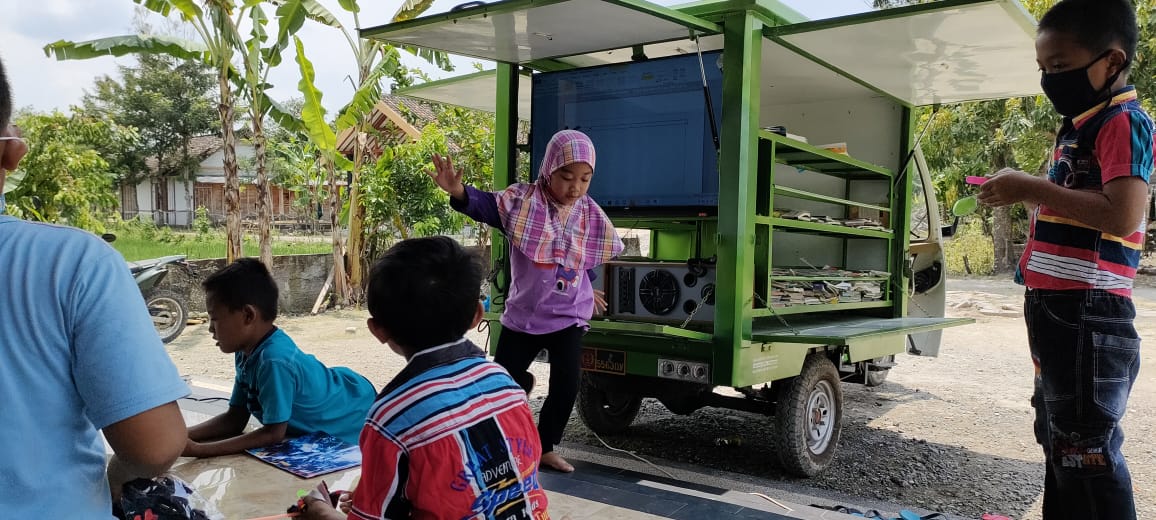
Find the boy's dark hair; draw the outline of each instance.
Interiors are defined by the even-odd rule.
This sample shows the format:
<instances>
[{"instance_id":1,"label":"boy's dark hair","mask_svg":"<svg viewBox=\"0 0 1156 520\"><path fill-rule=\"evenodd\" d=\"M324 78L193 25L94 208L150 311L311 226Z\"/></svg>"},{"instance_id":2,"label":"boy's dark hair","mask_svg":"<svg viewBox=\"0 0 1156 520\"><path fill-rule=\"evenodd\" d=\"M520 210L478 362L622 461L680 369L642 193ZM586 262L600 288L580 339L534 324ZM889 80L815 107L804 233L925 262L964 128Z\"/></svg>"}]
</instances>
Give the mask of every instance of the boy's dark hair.
<instances>
[{"instance_id":1,"label":"boy's dark hair","mask_svg":"<svg viewBox=\"0 0 1156 520\"><path fill-rule=\"evenodd\" d=\"M1049 9L1039 22L1037 31L1041 32L1047 30L1069 34L1075 37L1083 48L1093 53L1100 53L1106 51L1114 44L1119 44L1128 56L1128 70L1134 64L1139 32L1134 6L1131 0L1062 0Z\"/></svg>"},{"instance_id":2,"label":"boy's dark hair","mask_svg":"<svg viewBox=\"0 0 1156 520\"><path fill-rule=\"evenodd\" d=\"M211 296L214 303L226 306L230 311L236 311L247 305L252 305L258 310L265 321L272 321L277 317L279 289L276 283L266 266L255 258L241 258L209 276L201 284L207 296Z\"/></svg>"},{"instance_id":3,"label":"boy's dark hair","mask_svg":"<svg viewBox=\"0 0 1156 520\"><path fill-rule=\"evenodd\" d=\"M386 331L397 344L412 349L420 350L460 339L471 325L477 308L484 271L479 259L447 236L403 240L388 250L374 265L367 284L367 306L373 320Z\"/></svg>"},{"instance_id":4,"label":"boy's dark hair","mask_svg":"<svg viewBox=\"0 0 1156 520\"><path fill-rule=\"evenodd\" d=\"M12 110L12 105L10 88L2 61L0 61L0 129L6 127L10 121Z\"/></svg>"}]
</instances>

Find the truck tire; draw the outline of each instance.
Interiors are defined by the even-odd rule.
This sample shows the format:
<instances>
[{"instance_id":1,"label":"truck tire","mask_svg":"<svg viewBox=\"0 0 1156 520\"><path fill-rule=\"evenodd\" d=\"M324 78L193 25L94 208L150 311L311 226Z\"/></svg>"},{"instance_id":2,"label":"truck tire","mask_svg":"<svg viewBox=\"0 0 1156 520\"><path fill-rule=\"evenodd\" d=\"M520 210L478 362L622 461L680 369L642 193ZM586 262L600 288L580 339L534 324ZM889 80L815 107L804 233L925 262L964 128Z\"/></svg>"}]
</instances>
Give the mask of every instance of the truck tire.
<instances>
[{"instance_id":1,"label":"truck tire","mask_svg":"<svg viewBox=\"0 0 1156 520\"><path fill-rule=\"evenodd\" d=\"M151 292L146 299L147 308L155 328L163 343L167 344L179 336L187 324L188 314L187 305L182 297L170 291L164 290L157 290Z\"/></svg>"},{"instance_id":2,"label":"truck tire","mask_svg":"<svg viewBox=\"0 0 1156 520\"><path fill-rule=\"evenodd\" d=\"M583 372L581 377L577 402L579 415L585 425L597 434L618 434L626 430L633 422L639 412L642 400L640 396L623 392L605 390L595 385L587 373Z\"/></svg>"},{"instance_id":3,"label":"truck tire","mask_svg":"<svg viewBox=\"0 0 1156 520\"><path fill-rule=\"evenodd\" d=\"M777 456L783 469L798 476L811 477L823 471L833 460L841 432L842 398L839 374L835 366L822 352L809 355L805 361L800 375L783 382L778 393L775 408L775 444Z\"/></svg>"}]
</instances>

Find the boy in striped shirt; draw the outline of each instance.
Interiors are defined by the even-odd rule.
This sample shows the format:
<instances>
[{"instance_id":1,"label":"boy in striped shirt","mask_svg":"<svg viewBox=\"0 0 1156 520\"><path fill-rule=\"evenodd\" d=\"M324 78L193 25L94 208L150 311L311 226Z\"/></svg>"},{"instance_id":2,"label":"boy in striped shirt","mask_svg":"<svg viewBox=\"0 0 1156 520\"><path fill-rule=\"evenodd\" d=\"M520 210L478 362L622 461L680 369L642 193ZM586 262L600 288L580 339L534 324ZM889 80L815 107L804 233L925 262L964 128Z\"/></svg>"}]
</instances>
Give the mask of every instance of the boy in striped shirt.
<instances>
[{"instance_id":1,"label":"boy in striped shirt","mask_svg":"<svg viewBox=\"0 0 1156 520\"><path fill-rule=\"evenodd\" d=\"M541 446L525 393L503 367L486 359L485 352L463 337L466 331L480 323L483 311L478 296L484 272L479 260L447 236L405 240L393 246L374 266L367 285L368 327L376 338L407 359L407 366L381 391L369 413L359 441L363 459L361 480L353 494L348 517L322 500L306 499L303 519L443 519L548 520L546 496L537 479Z\"/></svg>"},{"instance_id":2,"label":"boy in striped shirt","mask_svg":"<svg viewBox=\"0 0 1156 520\"><path fill-rule=\"evenodd\" d=\"M1130 297L1144 236L1144 220L1150 174L1153 167L1153 122L1141 107L1127 77L1136 50L1138 30L1133 4L1127 0L1062 0L1048 11L1038 25L1036 46L1043 90L1063 119L1047 179L1005 169L982 186L979 201L994 207L1021 202L1034 209L1028 244L1017 270L1017 281L1027 286L1025 312L1031 353L1036 367L1035 390L1032 401L1036 411L1035 432L1047 458L1043 507L1044 519L1070 518L1127 520L1136 518L1130 474L1122 454L1123 433L1119 425L1139 369L1139 339L1133 324L1135 309Z\"/></svg>"}]
</instances>

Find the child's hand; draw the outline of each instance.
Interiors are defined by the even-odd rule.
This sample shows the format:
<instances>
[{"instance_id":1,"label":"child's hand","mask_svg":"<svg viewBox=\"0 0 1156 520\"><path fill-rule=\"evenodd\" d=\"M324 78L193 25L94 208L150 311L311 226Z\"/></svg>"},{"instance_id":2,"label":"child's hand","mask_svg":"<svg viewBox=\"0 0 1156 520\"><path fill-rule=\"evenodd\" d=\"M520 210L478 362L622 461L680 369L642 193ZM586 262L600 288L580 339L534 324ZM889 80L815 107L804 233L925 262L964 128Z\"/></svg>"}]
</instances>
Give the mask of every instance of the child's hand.
<instances>
[{"instance_id":1,"label":"child's hand","mask_svg":"<svg viewBox=\"0 0 1156 520\"><path fill-rule=\"evenodd\" d=\"M193 441L191 439L186 442L186 446L181 455L183 457L187 457L200 458L204 457L201 443Z\"/></svg>"},{"instance_id":2,"label":"child's hand","mask_svg":"<svg viewBox=\"0 0 1156 520\"><path fill-rule=\"evenodd\" d=\"M465 198L465 190L461 181L462 173L455 170L449 157L434 154L432 158L436 171L432 172L427 170L426 173L432 177L437 185L455 199L461 200Z\"/></svg>"},{"instance_id":3,"label":"child's hand","mask_svg":"<svg viewBox=\"0 0 1156 520\"><path fill-rule=\"evenodd\" d=\"M608 306L605 297L605 291L595 289L593 290L594 300L595 314L603 314L607 310Z\"/></svg>"},{"instance_id":4,"label":"child's hand","mask_svg":"<svg viewBox=\"0 0 1156 520\"><path fill-rule=\"evenodd\" d=\"M340 494L338 501L338 509L344 514L348 515L351 510L351 505L354 491L351 491Z\"/></svg>"},{"instance_id":5,"label":"child's hand","mask_svg":"<svg viewBox=\"0 0 1156 520\"><path fill-rule=\"evenodd\" d=\"M324 520L332 518L342 518L327 500L321 500L311 496L307 496L303 498L305 508L298 518L301 520Z\"/></svg>"},{"instance_id":6,"label":"child's hand","mask_svg":"<svg viewBox=\"0 0 1156 520\"><path fill-rule=\"evenodd\" d=\"M1020 202L1034 202L1033 196L1039 193L1040 188L1039 184L1048 182L1047 180L1013 169L1005 168L992 175L988 181L981 185L977 200L984 205L996 207L1009 205Z\"/></svg>"}]
</instances>

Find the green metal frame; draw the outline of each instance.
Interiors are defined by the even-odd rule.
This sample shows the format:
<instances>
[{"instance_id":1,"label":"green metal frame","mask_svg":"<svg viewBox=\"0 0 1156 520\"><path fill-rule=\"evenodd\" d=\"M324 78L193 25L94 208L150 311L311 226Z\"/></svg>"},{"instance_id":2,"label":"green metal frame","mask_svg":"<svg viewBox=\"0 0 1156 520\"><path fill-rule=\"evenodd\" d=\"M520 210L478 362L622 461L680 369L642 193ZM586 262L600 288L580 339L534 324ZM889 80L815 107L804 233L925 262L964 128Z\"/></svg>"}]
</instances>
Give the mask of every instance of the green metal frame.
<instances>
[{"instance_id":1,"label":"green metal frame","mask_svg":"<svg viewBox=\"0 0 1156 520\"><path fill-rule=\"evenodd\" d=\"M502 63L498 63L495 71L497 82L497 95L495 121L495 160L493 178L493 189L500 190L516 182L518 153L517 144L519 115L518 110L519 71L517 65ZM491 237L491 255L492 267L497 273L497 284L507 288L510 282L508 253L509 245L505 237L495 232ZM500 297L505 298L496 287L491 286L491 308L491 312L500 313L503 307ZM490 334L490 351L495 354L500 334ZM495 332L500 332L500 323L496 320L489 322Z\"/></svg>"},{"instance_id":2,"label":"green metal frame","mask_svg":"<svg viewBox=\"0 0 1156 520\"><path fill-rule=\"evenodd\" d=\"M719 187L715 314L715 352L712 374L715 384L731 384L745 369L737 352L749 346L753 317L751 296L754 289L755 237L754 221L750 217L755 214L755 200L758 157L760 94L760 76L750 72L760 70L761 60L763 23L750 10L728 15L724 20L724 70L744 72L740 74L724 74L723 91L722 123L720 128L721 150L719 164Z\"/></svg>"}]
</instances>

